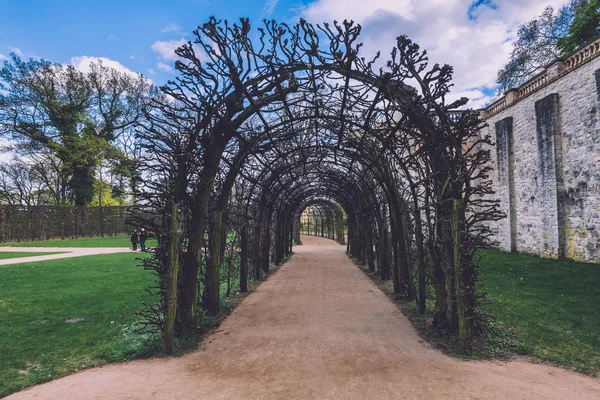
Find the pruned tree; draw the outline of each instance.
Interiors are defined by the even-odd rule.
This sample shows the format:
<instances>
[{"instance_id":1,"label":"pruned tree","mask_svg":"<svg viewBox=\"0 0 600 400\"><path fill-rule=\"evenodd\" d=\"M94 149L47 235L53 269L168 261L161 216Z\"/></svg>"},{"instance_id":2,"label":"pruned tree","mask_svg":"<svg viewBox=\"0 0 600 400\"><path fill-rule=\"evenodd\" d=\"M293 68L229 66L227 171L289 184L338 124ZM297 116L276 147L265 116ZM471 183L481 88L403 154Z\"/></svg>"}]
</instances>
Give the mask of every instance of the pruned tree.
<instances>
[{"instance_id":1,"label":"pruned tree","mask_svg":"<svg viewBox=\"0 0 600 400\"><path fill-rule=\"evenodd\" d=\"M145 111L145 123L140 125L137 137L142 150L139 164L143 179L138 198L137 218L157 233L159 244L154 257L144 261L156 273L159 302L148 307L149 323L161 327L164 352L173 352L176 337L195 331L200 310L212 314L219 313L222 278L230 289L238 273L232 270L235 248L240 245L240 288L251 275L257 278L289 256L300 235L300 214L307 208L317 215L308 231L346 243L348 252L375 271L376 266L383 279L393 279L396 295L408 300L417 299L423 309L428 275L435 287L436 327L459 335L461 352L470 352L472 338L483 321L478 313L477 268L473 253L488 238L484 222L498 218L497 202L482 199L492 196L488 176L490 137L480 137L482 123L474 111L458 111L468 100L447 102L452 76L452 67L428 64L427 54L405 36L399 37L384 68L377 69L379 54L369 60L360 55L360 26L350 21L315 26L303 20L293 26L265 20L257 40L252 40L250 22L243 18L238 25L212 18L195 31L195 39L176 50L178 77L161 88L163 95L156 97Z\"/></svg>"}]
</instances>

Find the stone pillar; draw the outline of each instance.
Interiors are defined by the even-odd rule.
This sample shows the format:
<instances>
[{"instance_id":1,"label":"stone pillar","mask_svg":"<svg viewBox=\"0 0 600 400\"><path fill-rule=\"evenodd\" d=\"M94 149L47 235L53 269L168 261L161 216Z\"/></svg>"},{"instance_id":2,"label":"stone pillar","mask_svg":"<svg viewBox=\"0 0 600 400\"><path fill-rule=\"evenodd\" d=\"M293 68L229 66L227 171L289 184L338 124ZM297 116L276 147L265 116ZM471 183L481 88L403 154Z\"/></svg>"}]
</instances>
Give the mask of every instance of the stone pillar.
<instances>
[{"instance_id":1,"label":"stone pillar","mask_svg":"<svg viewBox=\"0 0 600 400\"><path fill-rule=\"evenodd\" d=\"M596 88L596 96L598 101L600 101L600 69L596 69L594 73Z\"/></svg>"},{"instance_id":2,"label":"stone pillar","mask_svg":"<svg viewBox=\"0 0 600 400\"><path fill-rule=\"evenodd\" d=\"M541 233L540 256L550 258L561 258L565 256L566 240L565 213L562 195L563 191L562 172L562 144L560 131L559 108L559 94L551 94L535 103L536 123L536 131L539 160L539 192L541 223Z\"/></svg>"},{"instance_id":3,"label":"stone pillar","mask_svg":"<svg viewBox=\"0 0 600 400\"><path fill-rule=\"evenodd\" d=\"M506 106L508 106L514 103L518 100L518 90L515 88L513 88L506 92L505 96Z\"/></svg>"},{"instance_id":4,"label":"stone pillar","mask_svg":"<svg viewBox=\"0 0 600 400\"><path fill-rule=\"evenodd\" d=\"M500 199L502 211L506 214L508 218L498 222L499 229L498 238L502 249L517 252L517 220L515 188L514 171L515 166L514 159L513 136L513 117L507 117L495 123L498 179L498 195Z\"/></svg>"},{"instance_id":5,"label":"stone pillar","mask_svg":"<svg viewBox=\"0 0 600 400\"><path fill-rule=\"evenodd\" d=\"M564 66L563 62L559 60L556 60L546 68L546 71L548 80L552 80L556 78L562 73Z\"/></svg>"}]
</instances>

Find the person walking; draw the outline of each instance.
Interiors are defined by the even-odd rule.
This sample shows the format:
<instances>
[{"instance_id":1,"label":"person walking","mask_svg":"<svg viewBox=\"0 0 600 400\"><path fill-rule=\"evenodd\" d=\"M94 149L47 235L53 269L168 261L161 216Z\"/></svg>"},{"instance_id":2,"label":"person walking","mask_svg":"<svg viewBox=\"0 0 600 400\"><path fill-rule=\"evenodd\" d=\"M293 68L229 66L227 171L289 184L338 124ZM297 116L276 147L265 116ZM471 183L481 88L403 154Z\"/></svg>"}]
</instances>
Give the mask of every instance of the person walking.
<instances>
[{"instance_id":1,"label":"person walking","mask_svg":"<svg viewBox=\"0 0 600 400\"><path fill-rule=\"evenodd\" d=\"M141 228L141 231L139 237L141 251L145 252L146 251L146 247L145 243L147 239L147 234L144 228Z\"/></svg>"},{"instance_id":2,"label":"person walking","mask_svg":"<svg viewBox=\"0 0 600 400\"><path fill-rule=\"evenodd\" d=\"M136 230L134 229L131 235L132 250L135 251L137 250L138 236L138 234Z\"/></svg>"}]
</instances>

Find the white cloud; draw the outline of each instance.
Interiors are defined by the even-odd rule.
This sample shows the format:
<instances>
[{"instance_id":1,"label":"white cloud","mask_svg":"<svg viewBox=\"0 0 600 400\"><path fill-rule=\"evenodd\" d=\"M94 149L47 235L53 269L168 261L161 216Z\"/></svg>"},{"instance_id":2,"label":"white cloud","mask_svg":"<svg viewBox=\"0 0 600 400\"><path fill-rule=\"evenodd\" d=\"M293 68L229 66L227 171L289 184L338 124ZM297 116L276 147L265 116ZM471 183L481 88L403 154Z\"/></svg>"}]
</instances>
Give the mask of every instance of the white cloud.
<instances>
[{"instance_id":1,"label":"white cloud","mask_svg":"<svg viewBox=\"0 0 600 400\"><path fill-rule=\"evenodd\" d=\"M178 40L164 41L158 41L151 45L151 49L155 52L159 54L162 59L173 61L179 57L174 53L175 49L181 46L186 43L186 39L182 38Z\"/></svg>"},{"instance_id":2,"label":"white cloud","mask_svg":"<svg viewBox=\"0 0 600 400\"><path fill-rule=\"evenodd\" d=\"M217 55L221 55L218 45L215 43L213 43L212 47L212 51Z\"/></svg>"},{"instance_id":3,"label":"white cloud","mask_svg":"<svg viewBox=\"0 0 600 400\"><path fill-rule=\"evenodd\" d=\"M481 90L474 89L461 92L456 91L456 90L449 94L447 99L447 103L449 103L464 97L471 99L467 106L470 108L479 108L484 106L489 101L489 97Z\"/></svg>"},{"instance_id":4,"label":"white cloud","mask_svg":"<svg viewBox=\"0 0 600 400\"><path fill-rule=\"evenodd\" d=\"M147 71L149 75L155 75L157 74L155 70L152 68L148 68Z\"/></svg>"},{"instance_id":5,"label":"white cloud","mask_svg":"<svg viewBox=\"0 0 600 400\"><path fill-rule=\"evenodd\" d=\"M9 162L14 156L14 152L12 151L6 151L5 147L10 146L10 142L6 139L4 138L0 138L0 162L4 163L5 162Z\"/></svg>"},{"instance_id":6,"label":"white cloud","mask_svg":"<svg viewBox=\"0 0 600 400\"><path fill-rule=\"evenodd\" d=\"M11 47L9 46L10 51L14 53L21 58L24 58L25 56L25 54L19 48L15 47Z\"/></svg>"},{"instance_id":7,"label":"white cloud","mask_svg":"<svg viewBox=\"0 0 600 400\"><path fill-rule=\"evenodd\" d=\"M3 60L8 59L8 57L3 54L0 53L0 61Z\"/></svg>"},{"instance_id":8,"label":"white cloud","mask_svg":"<svg viewBox=\"0 0 600 400\"><path fill-rule=\"evenodd\" d=\"M157 68L162 71L167 72L169 73L173 71L173 68L169 65L163 62L158 62L157 64Z\"/></svg>"},{"instance_id":9,"label":"white cloud","mask_svg":"<svg viewBox=\"0 0 600 400\"><path fill-rule=\"evenodd\" d=\"M264 5L261 15L265 18L269 18L273 12L279 0L267 0Z\"/></svg>"},{"instance_id":10,"label":"white cloud","mask_svg":"<svg viewBox=\"0 0 600 400\"><path fill-rule=\"evenodd\" d=\"M160 30L161 33L172 32L177 32L181 30L183 28L177 24L173 23L170 23Z\"/></svg>"},{"instance_id":11,"label":"white cloud","mask_svg":"<svg viewBox=\"0 0 600 400\"><path fill-rule=\"evenodd\" d=\"M103 57L85 56L79 56L71 58L71 64L76 68L81 71L86 73L90 71L90 64L95 63L102 62L103 66L109 67L121 72L129 74L133 76L138 76L138 73L131 70L120 63L120 62Z\"/></svg>"},{"instance_id":12,"label":"white cloud","mask_svg":"<svg viewBox=\"0 0 600 400\"><path fill-rule=\"evenodd\" d=\"M351 19L363 25L362 39L366 55L371 55L381 49L382 59L386 60L397 36L404 34L428 51L431 63L449 64L454 67L454 85L452 98L458 98L464 95L472 99L471 107L479 107L491 99L483 93L484 89L492 89L496 87L495 81L497 72L508 60L518 26L540 14L548 4L557 8L565 4L568 0L508 0L487 2L460 0L318 0L305 7L300 14L309 21L315 23L337 20Z\"/></svg>"}]
</instances>

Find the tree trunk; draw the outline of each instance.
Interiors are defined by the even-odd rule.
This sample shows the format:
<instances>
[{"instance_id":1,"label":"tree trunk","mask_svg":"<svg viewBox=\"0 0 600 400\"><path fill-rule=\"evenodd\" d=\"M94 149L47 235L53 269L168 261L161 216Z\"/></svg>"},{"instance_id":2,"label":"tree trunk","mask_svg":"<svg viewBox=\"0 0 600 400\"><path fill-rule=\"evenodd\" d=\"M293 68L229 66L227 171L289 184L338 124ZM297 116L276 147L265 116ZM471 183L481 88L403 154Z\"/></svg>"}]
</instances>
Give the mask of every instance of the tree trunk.
<instances>
[{"instance_id":1,"label":"tree trunk","mask_svg":"<svg viewBox=\"0 0 600 400\"><path fill-rule=\"evenodd\" d=\"M167 223L168 229L168 237L166 238L167 260L167 265L168 271L166 279L165 294L165 309L164 322L162 334L162 352L166 354L173 354L175 325L177 305L177 287L179 271L178 248L178 208L176 202L171 202Z\"/></svg>"},{"instance_id":2,"label":"tree trunk","mask_svg":"<svg viewBox=\"0 0 600 400\"><path fill-rule=\"evenodd\" d=\"M261 274L262 244L263 239L262 228L262 222L260 218L259 218L256 225L255 232L255 242L254 265L254 279L260 279Z\"/></svg>"},{"instance_id":3,"label":"tree trunk","mask_svg":"<svg viewBox=\"0 0 600 400\"><path fill-rule=\"evenodd\" d=\"M457 332L458 326L456 290L455 278L456 274L454 264L454 249L453 236L452 219L453 217L452 204L450 204L449 211L446 215L446 220L443 224L441 246L441 260L444 270L447 298L447 307L446 305L448 329L453 332Z\"/></svg>"},{"instance_id":4,"label":"tree trunk","mask_svg":"<svg viewBox=\"0 0 600 400\"><path fill-rule=\"evenodd\" d=\"M391 237L391 249L392 261L390 265L391 267L391 276L393 284L394 292L396 294L401 294L402 292L399 264L399 259L397 239L398 233L396 227L397 222L392 209L390 214L391 218L391 225L390 229Z\"/></svg>"},{"instance_id":5,"label":"tree trunk","mask_svg":"<svg viewBox=\"0 0 600 400\"><path fill-rule=\"evenodd\" d=\"M379 268L381 275L381 280L390 280L390 273L389 250L389 243L387 227L386 225L381 226L380 239L381 255Z\"/></svg>"},{"instance_id":6,"label":"tree trunk","mask_svg":"<svg viewBox=\"0 0 600 400\"><path fill-rule=\"evenodd\" d=\"M372 234L373 230L372 225L371 223L367 228L366 248L366 252L369 272L374 272L375 268L374 256L373 247L373 241Z\"/></svg>"},{"instance_id":7,"label":"tree trunk","mask_svg":"<svg viewBox=\"0 0 600 400\"><path fill-rule=\"evenodd\" d=\"M409 251L408 247L410 242L409 236L407 216L405 212L401 212L398 219L400 223L397 227L398 229L398 245L399 267L399 272L401 285L402 295L406 300L414 300L414 287L412 279L412 275L409 257Z\"/></svg>"},{"instance_id":8,"label":"tree trunk","mask_svg":"<svg viewBox=\"0 0 600 400\"><path fill-rule=\"evenodd\" d=\"M271 255L271 224L272 218L269 213L269 217L267 218L263 228L263 233L262 256L262 261L261 259L262 267L262 272L268 273L269 271Z\"/></svg>"},{"instance_id":9,"label":"tree trunk","mask_svg":"<svg viewBox=\"0 0 600 400\"><path fill-rule=\"evenodd\" d=\"M284 240L285 242L284 235L285 235L283 225L279 219L282 216L278 215L278 221L276 222L275 235L275 265L279 265L284 257Z\"/></svg>"},{"instance_id":10,"label":"tree trunk","mask_svg":"<svg viewBox=\"0 0 600 400\"><path fill-rule=\"evenodd\" d=\"M222 220L223 215L222 211L217 211L215 214L215 224L210 239L210 261L207 270L205 288L204 306L208 313L215 316L219 313L220 307L220 274L221 252Z\"/></svg>"},{"instance_id":11,"label":"tree trunk","mask_svg":"<svg viewBox=\"0 0 600 400\"><path fill-rule=\"evenodd\" d=\"M248 276L248 254L249 250L248 241L248 232L249 228L246 220L241 228L240 239L240 292L247 292Z\"/></svg>"},{"instance_id":12,"label":"tree trunk","mask_svg":"<svg viewBox=\"0 0 600 400\"><path fill-rule=\"evenodd\" d=\"M178 323L178 332L183 333L192 331L196 326L196 317L198 309L199 295L199 269L201 263L202 251L205 241L204 236L206 228L210 192L206 190L202 193L198 194L198 200L192 212L192 220L196 222L190 226L190 234L188 247L183 256L181 271L181 277L177 317Z\"/></svg>"},{"instance_id":13,"label":"tree trunk","mask_svg":"<svg viewBox=\"0 0 600 400\"><path fill-rule=\"evenodd\" d=\"M346 252L349 254L351 254L350 249L350 244L352 240L353 232L351 228L351 224L349 220L348 223L348 239L346 245Z\"/></svg>"},{"instance_id":14,"label":"tree trunk","mask_svg":"<svg viewBox=\"0 0 600 400\"><path fill-rule=\"evenodd\" d=\"M415 238L417 251L418 273L418 302L419 312L421 315L425 314L426 308L426 287L425 264L423 246L423 238L421 216L419 209L416 206L414 211L415 229Z\"/></svg>"},{"instance_id":15,"label":"tree trunk","mask_svg":"<svg viewBox=\"0 0 600 400\"><path fill-rule=\"evenodd\" d=\"M455 285L456 289L457 309L459 336L459 349L462 355L471 353L472 339L472 319L469 312L469 301L467 293L470 291L469 284L471 279L465 279L464 267L462 257L464 215L464 199L455 199L453 205L453 230Z\"/></svg>"}]
</instances>

